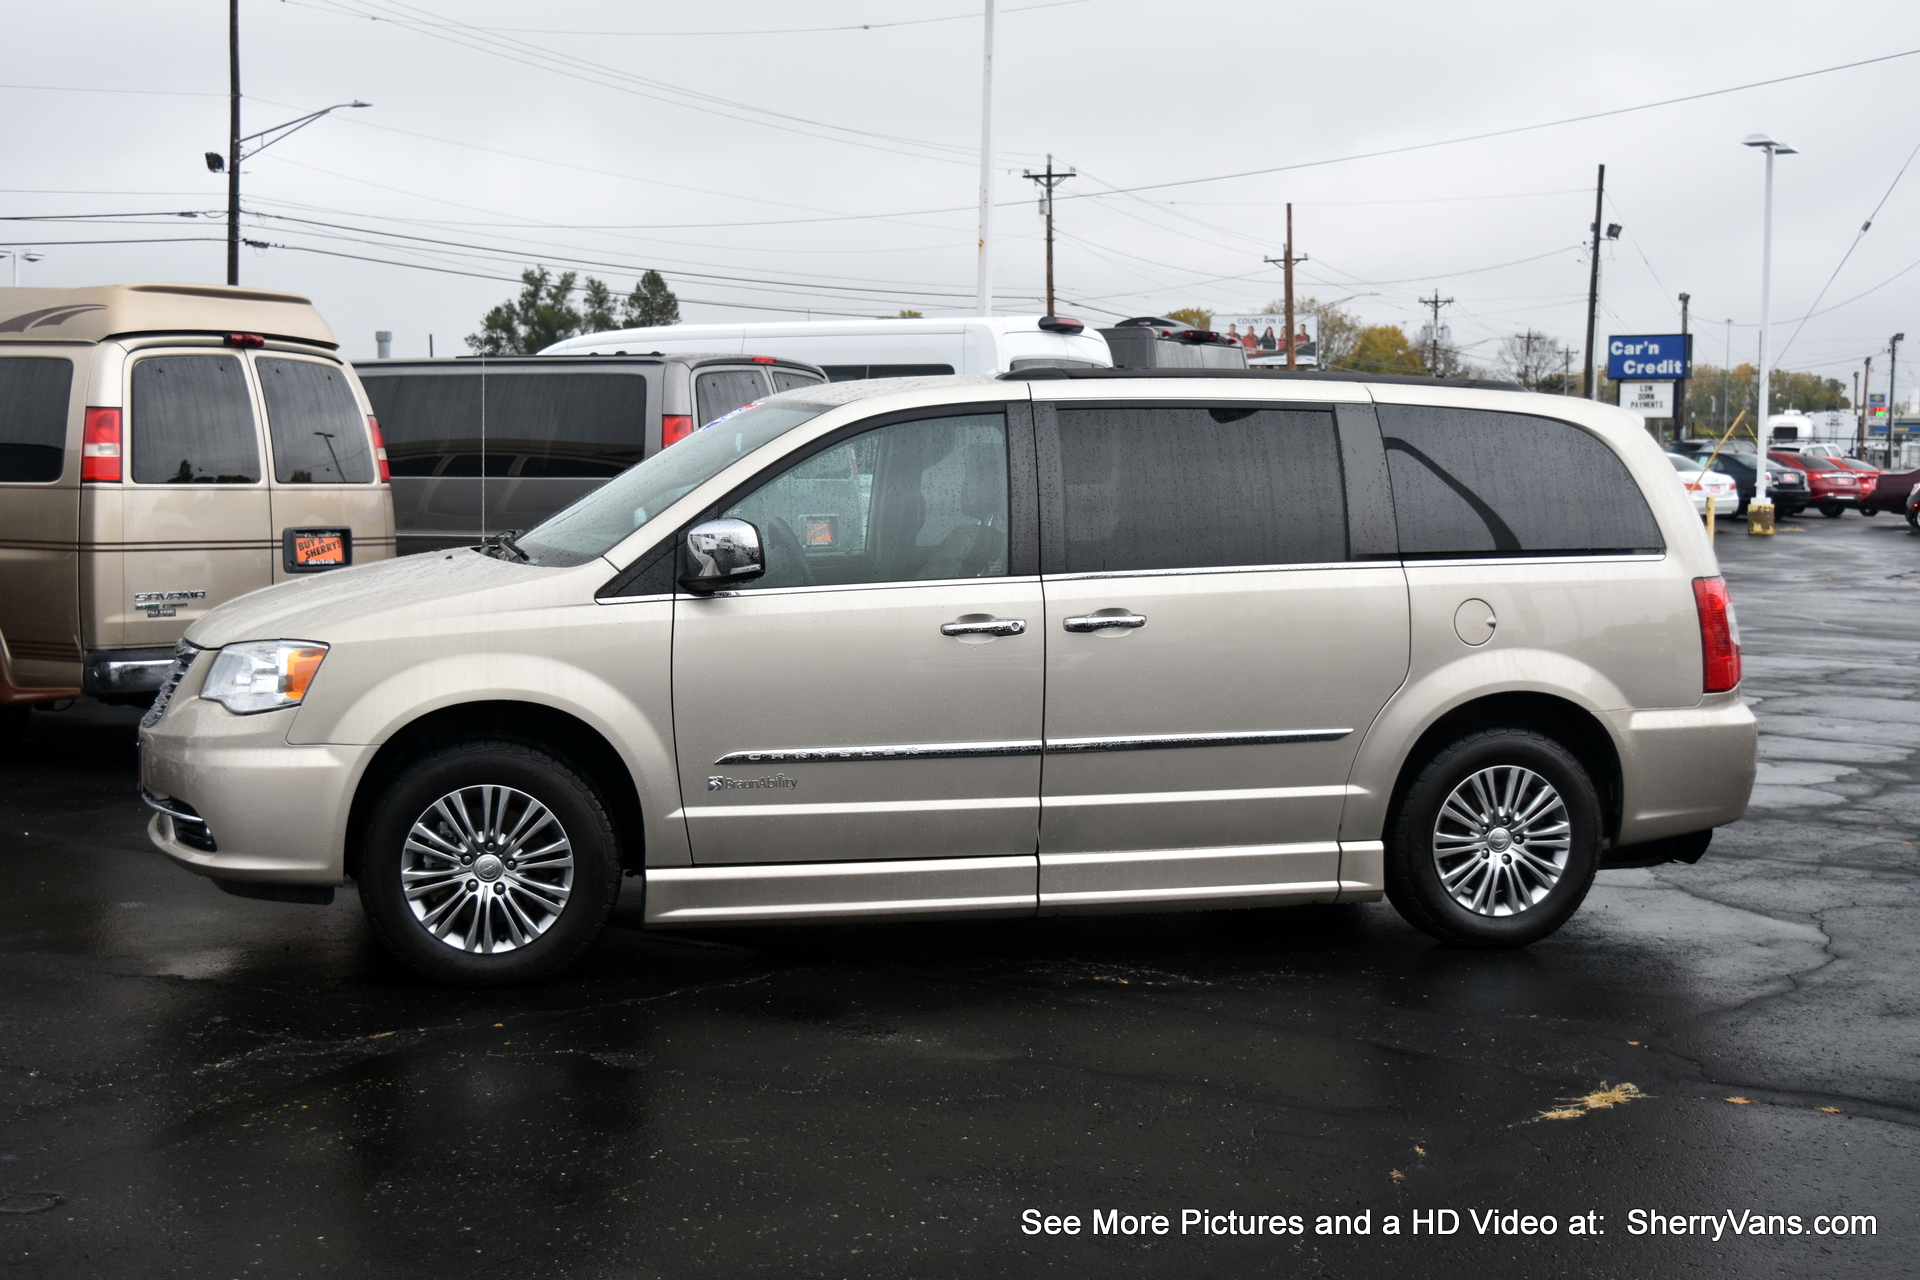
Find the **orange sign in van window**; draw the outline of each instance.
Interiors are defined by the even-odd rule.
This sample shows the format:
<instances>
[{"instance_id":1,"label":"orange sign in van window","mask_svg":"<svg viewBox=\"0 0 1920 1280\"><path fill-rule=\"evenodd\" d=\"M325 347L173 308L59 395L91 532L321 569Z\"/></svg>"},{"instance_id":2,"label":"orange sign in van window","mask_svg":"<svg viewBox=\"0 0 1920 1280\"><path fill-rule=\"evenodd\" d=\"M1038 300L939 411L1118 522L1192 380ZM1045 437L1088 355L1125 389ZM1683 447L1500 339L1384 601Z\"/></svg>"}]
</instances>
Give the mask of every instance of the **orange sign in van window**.
<instances>
[{"instance_id":1,"label":"orange sign in van window","mask_svg":"<svg viewBox=\"0 0 1920 1280\"><path fill-rule=\"evenodd\" d=\"M287 529L283 531L283 566L288 573L318 572L351 564L351 530L339 528L321 529Z\"/></svg>"}]
</instances>

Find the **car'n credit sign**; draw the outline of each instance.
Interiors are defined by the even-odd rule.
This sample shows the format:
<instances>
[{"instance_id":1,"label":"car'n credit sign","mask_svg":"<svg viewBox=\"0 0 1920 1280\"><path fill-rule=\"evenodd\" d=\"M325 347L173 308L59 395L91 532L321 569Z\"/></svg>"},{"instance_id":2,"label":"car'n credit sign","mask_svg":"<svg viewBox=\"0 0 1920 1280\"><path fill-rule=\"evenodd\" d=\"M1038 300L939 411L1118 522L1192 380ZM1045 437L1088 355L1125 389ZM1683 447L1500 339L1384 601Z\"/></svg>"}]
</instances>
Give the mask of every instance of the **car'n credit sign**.
<instances>
[{"instance_id":1,"label":"car'n credit sign","mask_svg":"<svg viewBox=\"0 0 1920 1280\"><path fill-rule=\"evenodd\" d=\"M1608 339L1608 377L1612 380L1652 380L1683 379L1690 376L1690 334L1616 336Z\"/></svg>"}]
</instances>

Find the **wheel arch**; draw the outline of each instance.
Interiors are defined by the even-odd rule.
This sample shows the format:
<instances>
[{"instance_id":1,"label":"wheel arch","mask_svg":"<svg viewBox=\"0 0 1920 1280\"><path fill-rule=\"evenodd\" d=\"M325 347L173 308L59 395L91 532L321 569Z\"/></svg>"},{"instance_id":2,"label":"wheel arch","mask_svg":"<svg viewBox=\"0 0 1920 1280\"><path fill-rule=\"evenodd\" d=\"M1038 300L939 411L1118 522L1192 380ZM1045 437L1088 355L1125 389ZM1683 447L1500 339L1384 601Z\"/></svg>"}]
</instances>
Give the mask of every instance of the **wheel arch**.
<instances>
[{"instance_id":1,"label":"wheel arch","mask_svg":"<svg viewBox=\"0 0 1920 1280\"><path fill-rule=\"evenodd\" d=\"M361 773L349 813L346 836L345 872L356 877L364 829L380 793L401 767L440 745L476 737L503 738L546 749L586 777L599 790L613 821L622 870L636 874L645 866L645 837L642 807L634 777L611 742L596 728L568 712L539 703L508 700L491 700L454 704L425 713L390 735Z\"/></svg>"},{"instance_id":2,"label":"wheel arch","mask_svg":"<svg viewBox=\"0 0 1920 1280\"><path fill-rule=\"evenodd\" d=\"M1391 830L1408 788L1428 760L1443 746L1474 730L1501 727L1527 728L1555 740L1575 755L1593 783L1602 805L1603 837L1609 843L1618 836L1622 820L1624 789L1620 756L1612 735L1600 720L1583 707L1563 697L1535 691L1508 691L1483 696L1448 710L1424 730L1403 757L1388 800L1384 830Z\"/></svg>"}]
</instances>

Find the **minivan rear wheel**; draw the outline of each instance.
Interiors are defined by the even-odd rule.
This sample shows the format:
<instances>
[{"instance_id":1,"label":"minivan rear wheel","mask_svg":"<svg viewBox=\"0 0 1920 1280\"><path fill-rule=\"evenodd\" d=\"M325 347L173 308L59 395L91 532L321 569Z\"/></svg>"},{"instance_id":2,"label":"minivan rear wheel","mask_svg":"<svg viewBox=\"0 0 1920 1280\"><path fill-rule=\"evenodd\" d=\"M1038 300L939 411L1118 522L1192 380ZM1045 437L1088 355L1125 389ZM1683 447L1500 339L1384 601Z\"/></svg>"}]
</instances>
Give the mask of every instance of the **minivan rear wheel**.
<instances>
[{"instance_id":1,"label":"minivan rear wheel","mask_svg":"<svg viewBox=\"0 0 1920 1280\"><path fill-rule=\"evenodd\" d=\"M490 985L532 981L550 976L574 961L596 938L618 897L618 847L606 807L589 781L563 760L532 744L496 739L476 739L440 746L392 781L372 809L356 866L361 900L377 935L401 962L431 979L461 984Z\"/></svg>"},{"instance_id":2,"label":"minivan rear wheel","mask_svg":"<svg viewBox=\"0 0 1920 1280\"><path fill-rule=\"evenodd\" d=\"M1519 947L1535 942L1557 930L1583 902L1598 867L1601 835L1600 807L1594 786L1578 759L1561 744L1534 730L1512 727L1477 730L1441 748L1418 770L1389 828L1386 855L1386 891L1407 922L1441 941L1475 947Z\"/></svg>"}]
</instances>

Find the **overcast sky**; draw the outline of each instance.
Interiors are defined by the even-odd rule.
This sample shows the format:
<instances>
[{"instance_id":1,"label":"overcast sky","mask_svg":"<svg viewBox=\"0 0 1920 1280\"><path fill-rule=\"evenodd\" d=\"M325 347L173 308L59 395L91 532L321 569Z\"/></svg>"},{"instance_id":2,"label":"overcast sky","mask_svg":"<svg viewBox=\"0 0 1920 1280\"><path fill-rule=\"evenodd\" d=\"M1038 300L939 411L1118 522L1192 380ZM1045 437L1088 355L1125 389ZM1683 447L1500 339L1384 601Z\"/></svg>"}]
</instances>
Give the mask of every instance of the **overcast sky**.
<instances>
[{"instance_id":1,"label":"overcast sky","mask_svg":"<svg viewBox=\"0 0 1920 1280\"><path fill-rule=\"evenodd\" d=\"M1500 336L1531 327L1576 345L1582 336L1595 165L1607 164L1607 217L1626 233L1603 251L1601 334L1674 331L1680 291L1692 294L1697 360L1734 362L1753 359L1759 313L1762 158L1740 139L1765 130L1801 152L1776 162L1775 352L1844 381L1903 328L1917 340L1900 378L1905 398L1920 360L1920 161L1901 180L1802 330L1795 331L1920 139L1920 55L1602 119L1361 160L1346 158L1661 101L1920 48L1920 9L1909 3L1749 3L1196 5L1150 0L1000 1L995 82L996 288L1002 311L1040 311L1043 242L1028 166L1077 166L1058 203L1060 310L1097 321L1185 306L1253 310L1279 296L1284 203L1293 201L1301 293L1342 299L1366 321L1418 328L1423 294L1454 298L1444 317L1471 359L1491 360ZM649 265L665 273L690 321L972 310L982 34L978 0L850 0L619 4L580 0L241 0L245 132L353 98L374 106L335 113L248 162L244 235L276 247L242 251L242 283L311 295L355 357L371 356L375 329L393 330L397 355L454 354L526 264L584 265L622 291ZM207 172L201 153L226 148L226 0L9 5L0 64L6 214L163 214L161 218L9 223L5 235L47 255L21 267L23 285L223 279L224 178ZM151 237L182 243L91 245L60 242Z\"/></svg>"}]
</instances>

